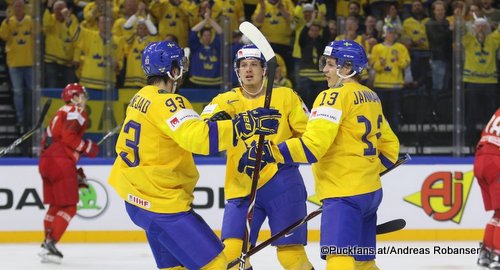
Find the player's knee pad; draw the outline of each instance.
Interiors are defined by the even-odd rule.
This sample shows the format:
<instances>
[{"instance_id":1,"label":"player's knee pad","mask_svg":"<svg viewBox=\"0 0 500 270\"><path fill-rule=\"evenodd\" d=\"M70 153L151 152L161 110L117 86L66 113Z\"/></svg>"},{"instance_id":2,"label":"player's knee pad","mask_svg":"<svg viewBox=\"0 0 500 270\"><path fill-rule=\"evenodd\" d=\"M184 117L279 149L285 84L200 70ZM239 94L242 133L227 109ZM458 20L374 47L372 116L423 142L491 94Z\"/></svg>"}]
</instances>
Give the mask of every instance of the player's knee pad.
<instances>
[{"instance_id":1,"label":"player's knee pad","mask_svg":"<svg viewBox=\"0 0 500 270\"><path fill-rule=\"evenodd\" d=\"M371 260L369 261L356 261L356 270L381 270L376 266L375 261L376 260Z\"/></svg>"},{"instance_id":2,"label":"player's knee pad","mask_svg":"<svg viewBox=\"0 0 500 270\"><path fill-rule=\"evenodd\" d=\"M223 252L229 263L235 259L240 257L242 249L243 244L243 240L242 239L232 238L228 238L223 241L223 242L225 246ZM246 258L246 270L251 269L251 265L248 258L247 260ZM238 265L234 267L230 269L238 269Z\"/></svg>"},{"instance_id":3,"label":"player's knee pad","mask_svg":"<svg viewBox=\"0 0 500 270\"><path fill-rule=\"evenodd\" d=\"M356 266L354 258L350 256L344 256L331 255L327 256L327 265L326 269L329 270L355 270Z\"/></svg>"},{"instance_id":4,"label":"player's knee pad","mask_svg":"<svg viewBox=\"0 0 500 270\"><path fill-rule=\"evenodd\" d=\"M309 261L303 245L287 245L283 246L277 246L277 253L278 259L283 268L287 270L312 270L312 265Z\"/></svg>"},{"instance_id":5,"label":"player's knee pad","mask_svg":"<svg viewBox=\"0 0 500 270\"><path fill-rule=\"evenodd\" d=\"M200 269L202 270L215 270L226 269L228 263L225 255L224 252L221 252L220 254L213 259L207 264Z\"/></svg>"}]
</instances>

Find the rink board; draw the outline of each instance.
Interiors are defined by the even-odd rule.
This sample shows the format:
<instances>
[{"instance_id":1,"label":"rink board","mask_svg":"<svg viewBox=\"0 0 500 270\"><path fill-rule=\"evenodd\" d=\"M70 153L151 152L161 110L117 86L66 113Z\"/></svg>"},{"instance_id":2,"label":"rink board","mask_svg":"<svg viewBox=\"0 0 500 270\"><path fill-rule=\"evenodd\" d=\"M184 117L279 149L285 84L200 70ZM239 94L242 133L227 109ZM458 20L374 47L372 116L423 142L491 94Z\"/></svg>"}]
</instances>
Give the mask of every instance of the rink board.
<instances>
[{"instance_id":1,"label":"rink board","mask_svg":"<svg viewBox=\"0 0 500 270\"><path fill-rule=\"evenodd\" d=\"M402 166L383 177L384 198L378 213L379 223L398 218L404 218L407 222L406 230L381 236L380 240L479 240L482 236L482 229L492 214L484 211L479 188L473 176L473 158L423 158L415 157L407 164ZM78 212L72 221L63 239L66 242L100 242L145 241L144 233L129 220L124 208L124 203L107 183L107 178L113 161L108 159L84 160L80 162L93 187L92 192L82 195L80 199ZM36 159L8 159L0 159L0 233L0 242L30 242L42 240L43 218L46 210L42 202L42 187ZM223 190L225 166L223 158L201 158L197 160L200 177L195 193L194 208L216 232L220 232L224 203ZM310 165L303 165L300 169L307 187L309 197L314 194L314 184ZM319 238L320 216L308 223L309 240L316 242ZM269 237L268 227L264 224L261 239ZM308 212L315 210L319 206L308 201Z\"/></svg>"}]
</instances>

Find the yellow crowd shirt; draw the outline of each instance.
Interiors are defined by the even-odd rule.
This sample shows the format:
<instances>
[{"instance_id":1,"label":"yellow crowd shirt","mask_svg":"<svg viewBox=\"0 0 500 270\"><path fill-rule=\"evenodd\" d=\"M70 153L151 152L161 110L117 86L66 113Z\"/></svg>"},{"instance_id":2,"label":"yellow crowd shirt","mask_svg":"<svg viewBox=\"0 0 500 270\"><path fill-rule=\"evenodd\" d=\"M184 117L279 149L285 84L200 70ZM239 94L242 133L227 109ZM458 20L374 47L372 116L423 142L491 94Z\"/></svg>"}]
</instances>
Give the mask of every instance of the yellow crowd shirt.
<instances>
[{"instance_id":1,"label":"yellow crowd shirt","mask_svg":"<svg viewBox=\"0 0 500 270\"><path fill-rule=\"evenodd\" d=\"M45 48L44 61L48 63L55 63L67 66L71 66L72 64L74 49L74 44L73 42L76 37L76 34L78 26L78 20L75 15L71 14L69 23L65 21L60 22L56 20L55 15L46 9L43 16L43 30L45 34Z\"/></svg>"},{"instance_id":2,"label":"yellow crowd shirt","mask_svg":"<svg viewBox=\"0 0 500 270\"><path fill-rule=\"evenodd\" d=\"M96 5L96 1L90 1L85 6L83 10L83 13L84 19L81 24L81 26L90 30L98 30L97 19L98 21L99 16L107 16L106 12L103 5ZM115 5L112 5L112 7L111 14L113 18L117 18L119 13L119 6Z\"/></svg>"},{"instance_id":3,"label":"yellow crowd shirt","mask_svg":"<svg viewBox=\"0 0 500 270\"><path fill-rule=\"evenodd\" d=\"M199 177L192 153L207 154L226 149L233 143L233 129L231 120L208 123L202 120L198 114L194 111L189 101L181 95L173 94L154 86L145 86L132 99L127 108L125 120L116 144L117 157L112 167L108 182L117 192L121 198L130 203L146 210L159 213L176 213L188 211L193 200L193 191Z\"/></svg>"},{"instance_id":4,"label":"yellow crowd shirt","mask_svg":"<svg viewBox=\"0 0 500 270\"><path fill-rule=\"evenodd\" d=\"M124 28L124 25L127 21L129 19L122 16L115 20L113 24L112 31L112 35L116 35L117 36L122 37L127 41L128 41L134 37L132 36L136 33L137 23L137 22L129 29Z\"/></svg>"},{"instance_id":5,"label":"yellow crowd shirt","mask_svg":"<svg viewBox=\"0 0 500 270\"><path fill-rule=\"evenodd\" d=\"M171 4L169 0L155 0L151 2L150 9L151 13L158 19L158 25L159 37L163 39L169 34L175 35L178 39L180 47L188 47L189 21L189 10L191 10L190 5L187 1L182 1L178 6Z\"/></svg>"},{"instance_id":6,"label":"yellow crowd shirt","mask_svg":"<svg viewBox=\"0 0 500 270\"><path fill-rule=\"evenodd\" d=\"M336 10L337 16L346 17L349 15L349 3L353 0L338 0L336 4ZM361 17L362 16L364 15L364 11L363 6L367 5L368 1L369 0L361 0L359 1L355 1L361 4L360 13ZM370 3L372 3L376 1L370 0ZM365 22L358 22L361 24Z\"/></svg>"},{"instance_id":7,"label":"yellow crowd shirt","mask_svg":"<svg viewBox=\"0 0 500 270\"><path fill-rule=\"evenodd\" d=\"M238 29L240 21L244 21L245 16L244 15L244 9L243 4L241 0L215 0L212 9L212 17L220 21L220 16L224 15L229 18L230 26L230 31L232 32ZM222 23L221 26L222 28Z\"/></svg>"},{"instance_id":8,"label":"yellow crowd shirt","mask_svg":"<svg viewBox=\"0 0 500 270\"><path fill-rule=\"evenodd\" d=\"M375 71L374 87L379 88L402 88L404 83L404 69L410 64L410 57L407 48L400 43L396 42L390 46L388 46L383 43L376 44L372 50L371 56L369 60L371 65ZM384 66L380 62L382 58L386 61Z\"/></svg>"},{"instance_id":9,"label":"yellow crowd shirt","mask_svg":"<svg viewBox=\"0 0 500 270\"><path fill-rule=\"evenodd\" d=\"M424 18L420 21L412 17L408 17L410 18L405 19L403 23L403 34L410 37L413 42L423 41L424 42L418 44L420 44L414 49L423 50L429 50L429 45L427 37L425 25L429 20L429 18Z\"/></svg>"},{"instance_id":10,"label":"yellow crowd shirt","mask_svg":"<svg viewBox=\"0 0 500 270\"><path fill-rule=\"evenodd\" d=\"M143 38L137 37L139 36L134 36L131 43L126 45L126 57L127 61L125 77L124 87L140 88L146 85L146 77L142 68L142 54L145 48L150 42L154 42L158 40L158 36L147 36Z\"/></svg>"},{"instance_id":11,"label":"yellow crowd shirt","mask_svg":"<svg viewBox=\"0 0 500 270\"><path fill-rule=\"evenodd\" d=\"M81 69L81 74L80 81L85 87L100 90L104 90L107 84L106 71L106 63L113 62L111 79L116 81L116 75L114 68L115 62L120 70L123 66L124 46L124 40L113 35L111 42L111 52L112 62L106 55L106 47L104 39L100 35L98 31L90 30L81 27L76 41L77 49L74 54L83 53L83 61ZM76 56L77 60L80 56Z\"/></svg>"},{"instance_id":12,"label":"yellow crowd shirt","mask_svg":"<svg viewBox=\"0 0 500 270\"><path fill-rule=\"evenodd\" d=\"M470 33L465 34L462 39L462 44L464 45L465 57L463 73L463 81L470 83L486 83L495 84L498 80L495 52L500 48L500 32L497 30L486 36L484 43L482 45L475 36Z\"/></svg>"},{"instance_id":13,"label":"yellow crowd shirt","mask_svg":"<svg viewBox=\"0 0 500 270\"><path fill-rule=\"evenodd\" d=\"M5 49L7 56L7 63L8 67L26 67L33 66L34 62L34 51L33 28L31 16L25 15L23 19L19 22L13 15L3 21L0 27L0 38L6 41Z\"/></svg>"},{"instance_id":14,"label":"yellow crowd shirt","mask_svg":"<svg viewBox=\"0 0 500 270\"><path fill-rule=\"evenodd\" d=\"M381 103L376 93L365 86L354 82L349 82L337 88L331 88L320 93L314 102L306 129L301 138L290 139L279 145L280 150L285 162L313 163L312 168L315 181L316 192L320 200L327 198L351 196L372 192L381 188L379 173L392 166L397 161L399 150L399 142L383 115Z\"/></svg>"},{"instance_id":15,"label":"yellow crowd shirt","mask_svg":"<svg viewBox=\"0 0 500 270\"><path fill-rule=\"evenodd\" d=\"M294 9L295 32L294 44L293 45L292 57L297 58L301 58L301 48L299 44L299 38L303 28L306 24L307 23L305 20L303 12L303 6L301 5L297 5ZM318 13L323 14L320 16L326 16L326 4L322 3L323 4L317 4L318 12ZM321 25L321 21L317 18L315 22Z\"/></svg>"},{"instance_id":16,"label":"yellow crowd shirt","mask_svg":"<svg viewBox=\"0 0 500 270\"><path fill-rule=\"evenodd\" d=\"M278 5L274 5L267 3L265 5L264 18L262 24L255 23L255 16L259 13L261 8L260 3L258 3L253 15L252 16L252 21L260 30L269 42L289 46L290 44L292 33L291 22L292 24L294 13L294 4L289 0L283 0L280 2L284 5L284 9L287 10L290 15L289 21L287 21L278 8Z\"/></svg>"},{"instance_id":17,"label":"yellow crowd shirt","mask_svg":"<svg viewBox=\"0 0 500 270\"><path fill-rule=\"evenodd\" d=\"M283 87L273 89L270 107L278 110L281 114L280 123L277 134L266 136L266 139L278 143L290 138L300 136L305 129L307 121L307 109L299 97L292 89ZM250 146L253 141L258 141L258 134L244 141L239 139L236 145L227 149L227 157L225 183L225 199L244 197L250 194L251 180L245 173L239 173L237 169L239 160L247 148L246 145ZM264 102L265 96L263 95L255 99L249 99L243 96L242 89L238 87L217 96L206 106L201 114L202 118L207 119L217 112L224 111L233 117L237 114L252 109L263 106ZM261 170L258 185L259 188L269 181L276 173L278 169L277 164L268 164Z\"/></svg>"}]
</instances>

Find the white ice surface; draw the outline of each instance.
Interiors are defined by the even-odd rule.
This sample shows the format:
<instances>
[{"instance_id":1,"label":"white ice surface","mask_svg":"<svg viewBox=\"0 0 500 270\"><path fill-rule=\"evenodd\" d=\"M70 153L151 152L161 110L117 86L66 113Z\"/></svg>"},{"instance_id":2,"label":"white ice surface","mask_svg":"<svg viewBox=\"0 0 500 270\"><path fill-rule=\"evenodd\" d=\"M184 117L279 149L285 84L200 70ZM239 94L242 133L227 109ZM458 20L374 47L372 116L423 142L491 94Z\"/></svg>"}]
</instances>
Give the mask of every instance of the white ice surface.
<instances>
[{"instance_id":1,"label":"white ice surface","mask_svg":"<svg viewBox=\"0 0 500 270\"><path fill-rule=\"evenodd\" d=\"M40 249L38 244L30 243L26 244L0 244L0 270L27 269L87 270L100 269L107 270L156 269L153 257L146 243L92 244L94 243L79 244L59 243L58 247L64 255L63 263L59 265L40 263L40 259L37 255ZM407 247L430 248L431 255L377 255L377 265L384 270L398 270L403 269L407 270L464 269L479 269L476 265L477 255L444 255L434 254L434 245L442 248L451 247L463 247L474 248L478 247L477 242L378 242L379 247L392 246L403 248ZM275 247L267 247L252 257L252 263L255 270L281 269L275 255ZM306 248L308 255L316 270L325 269L325 262L319 258L319 244L315 242L309 244Z\"/></svg>"}]
</instances>

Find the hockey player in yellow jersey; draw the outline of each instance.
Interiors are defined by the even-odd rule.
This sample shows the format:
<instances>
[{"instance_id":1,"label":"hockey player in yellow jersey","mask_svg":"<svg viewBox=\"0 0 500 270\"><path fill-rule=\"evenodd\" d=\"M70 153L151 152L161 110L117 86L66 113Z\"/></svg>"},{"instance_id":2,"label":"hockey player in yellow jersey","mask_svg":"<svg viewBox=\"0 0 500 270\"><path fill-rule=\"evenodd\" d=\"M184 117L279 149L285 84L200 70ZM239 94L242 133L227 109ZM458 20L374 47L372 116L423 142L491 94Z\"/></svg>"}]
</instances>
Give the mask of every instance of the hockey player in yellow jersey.
<instances>
[{"instance_id":1,"label":"hockey player in yellow jersey","mask_svg":"<svg viewBox=\"0 0 500 270\"><path fill-rule=\"evenodd\" d=\"M250 239L251 244L255 245L260 228L267 216L272 235L281 231L290 224L306 216L306 203L307 195L302 177L296 164L277 165L273 164L263 169L260 175L254 210ZM255 45L246 45L236 52L234 69L240 82L240 86L217 96L205 108L201 115L205 119L214 120L225 119L220 115L225 115L229 119L247 110L252 109L264 104L266 63L265 59L259 50ZM225 208L222 229L222 239L225 245L224 252L229 262L238 258L242 249L246 220L249 204L249 197L252 180L245 174L239 173L237 169L239 159L246 150L246 145L250 145L258 140L258 135L244 140L239 140L237 144L227 150L227 157L225 187L225 197L227 201ZM277 134L272 135L267 138L277 144L287 139L300 136L305 131L308 110L299 97L292 89L284 87L273 88L271 107L278 110L282 116ZM277 248L278 259L284 269L309 270L313 267L305 254L304 246L307 242L307 226L302 226L291 235L273 243Z\"/></svg>"},{"instance_id":2,"label":"hockey player in yellow jersey","mask_svg":"<svg viewBox=\"0 0 500 270\"><path fill-rule=\"evenodd\" d=\"M207 154L226 149L234 144L238 139L251 137L255 134L268 135L277 132L279 114L277 110L260 108L238 114L233 120L213 122L204 122L195 111L187 99L175 93L181 83L186 61L183 50L174 42L163 41L150 43L143 52L142 66L147 76L147 85L132 98L126 112L126 117L116 145L117 157L113 165L109 179L109 183L125 201L125 207L132 221L145 231L158 268L163 269L226 269L227 261L222 251L224 246L203 219L195 213L191 207L194 188L199 176L191 153Z\"/></svg>"},{"instance_id":3,"label":"hockey player in yellow jersey","mask_svg":"<svg viewBox=\"0 0 500 270\"><path fill-rule=\"evenodd\" d=\"M302 163L312 163L316 192L323 204L320 239L320 246L337 247L338 251L353 250L349 247L359 247L369 251L376 251L376 228L377 210L382 198L382 192L379 173L392 166L397 159L399 148L399 142L383 115L380 100L375 92L358 83L359 75L367 65L366 55L363 48L353 41L342 40L332 42L326 46L319 66L323 72L330 88L320 93L314 103L305 132L300 138L289 139L279 144L269 141L265 141L262 165L264 170L271 163L286 164L295 162ZM327 260L327 269L344 270L371 270L378 269L375 263L375 253L359 254L336 252L332 249L321 249L321 256ZM238 169L252 175L251 165L255 165L256 149L252 147L241 157Z\"/></svg>"}]
</instances>

